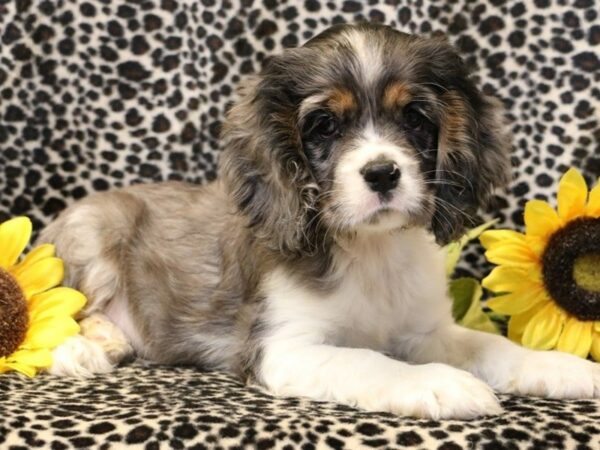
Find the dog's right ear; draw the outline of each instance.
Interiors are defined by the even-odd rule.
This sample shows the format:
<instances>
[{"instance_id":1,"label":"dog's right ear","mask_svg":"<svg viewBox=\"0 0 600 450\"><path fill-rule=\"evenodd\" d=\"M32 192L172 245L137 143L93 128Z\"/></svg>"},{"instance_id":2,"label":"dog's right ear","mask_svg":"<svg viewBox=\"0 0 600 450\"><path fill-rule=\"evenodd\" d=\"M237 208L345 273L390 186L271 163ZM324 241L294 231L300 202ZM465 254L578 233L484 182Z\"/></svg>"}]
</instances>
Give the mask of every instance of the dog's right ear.
<instances>
[{"instance_id":1,"label":"dog's right ear","mask_svg":"<svg viewBox=\"0 0 600 450\"><path fill-rule=\"evenodd\" d=\"M255 231L256 236L267 242L270 247L285 254L302 254L311 244L309 230L305 229L310 220L317 193L311 176L300 150L301 141L296 124L299 99L294 89L293 77L287 77L286 71L290 70L284 55L270 58L259 75L247 79L238 91L240 99L227 113L222 135L224 150L221 156L221 177L225 182L231 196L240 212L248 217L248 223Z\"/></svg>"}]
</instances>

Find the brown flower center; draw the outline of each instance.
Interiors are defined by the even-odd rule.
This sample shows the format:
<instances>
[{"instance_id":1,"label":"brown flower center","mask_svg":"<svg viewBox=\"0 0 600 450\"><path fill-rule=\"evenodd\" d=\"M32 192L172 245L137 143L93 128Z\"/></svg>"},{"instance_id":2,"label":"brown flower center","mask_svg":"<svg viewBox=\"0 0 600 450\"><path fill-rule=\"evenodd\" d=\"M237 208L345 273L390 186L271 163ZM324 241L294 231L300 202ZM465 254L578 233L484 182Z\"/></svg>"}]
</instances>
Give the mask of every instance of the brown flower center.
<instances>
[{"instance_id":1,"label":"brown flower center","mask_svg":"<svg viewBox=\"0 0 600 450\"><path fill-rule=\"evenodd\" d=\"M544 284L550 295L561 308L581 321L595 321L600 320L600 285L598 278L600 271L598 265L600 261L600 218L583 217L573 220L550 237L542 258Z\"/></svg>"},{"instance_id":2,"label":"brown flower center","mask_svg":"<svg viewBox=\"0 0 600 450\"><path fill-rule=\"evenodd\" d=\"M19 345L23 342L27 331L29 319L26 300L20 287L14 278L4 269L0 268L0 357L8 356L18 349Z\"/></svg>"}]
</instances>

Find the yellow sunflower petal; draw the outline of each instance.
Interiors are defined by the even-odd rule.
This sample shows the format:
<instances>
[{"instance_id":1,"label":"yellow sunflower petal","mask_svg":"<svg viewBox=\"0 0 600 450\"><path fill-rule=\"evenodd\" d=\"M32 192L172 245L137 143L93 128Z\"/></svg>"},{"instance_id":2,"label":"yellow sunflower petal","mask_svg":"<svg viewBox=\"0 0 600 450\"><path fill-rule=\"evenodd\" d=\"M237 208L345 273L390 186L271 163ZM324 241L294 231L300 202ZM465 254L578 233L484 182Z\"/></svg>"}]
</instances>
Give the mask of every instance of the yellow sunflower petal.
<instances>
[{"instance_id":1,"label":"yellow sunflower petal","mask_svg":"<svg viewBox=\"0 0 600 450\"><path fill-rule=\"evenodd\" d=\"M525 235L521 233L511 230L489 230L482 233L480 237L480 241L484 248L489 249L499 244L518 243L525 243Z\"/></svg>"},{"instance_id":2,"label":"yellow sunflower petal","mask_svg":"<svg viewBox=\"0 0 600 450\"><path fill-rule=\"evenodd\" d=\"M548 300L547 296L544 290L540 288L534 288L532 289L521 289L512 293L493 298L487 301L487 306L495 312L505 315L513 315L520 314L543 302Z\"/></svg>"},{"instance_id":3,"label":"yellow sunflower petal","mask_svg":"<svg viewBox=\"0 0 600 450\"><path fill-rule=\"evenodd\" d=\"M585 180L579 171L575 168L571 168L563 175L559 183L558 192L558 213L561 219L568 221L583 214L585 210L588 191Z\"/></svg>"},{"instance_id":4,"label":"yellow sunflower petal","mask_svg":"<svg viewBox=\"0 0 600 450\"><path fill-rule=\"evenodd\" d=\"M27 299L34 295L54 287L62 282L64 274L64 267L61 259L54 257L50 257L39 260L23 268L16 278L24 293Z\"/></svg>"},{"instance_id":5,"label":"yellow sunflower petal","mask_svg":"<svg viewBox=\"0 0 600 450\"><path fill-rule=\"evenodd\" d=\"M494 245L486 251L485 255L489 262L499 265L503 265L515 267L521 267L525 269L531 270L533 265L538 264L538 259L528 246L526 243L509 243L502 245Z\"/></svg>"},{"instance_id":6,"label":"yellow sunflower petal","mask_svg":"<svg viewBox=\"0 0 600 450\"><path fill-rule=\"evenodd\" d=\"M559 338L565 320L565 316L553 303L548 303L535 314L528 323L523 331L522 342L524 346L535 349L542 350L546 350L554 348Z\"/></svg>"},{"instance_id":7,"label":"yellow sunflower petal","mask_svg":"<svg viewBox=\"0 0 600 450\"><path fill-rule=\"evenodd\" d=\"M556 211L546 202L539 200L529 200L525 206L524 219L526 227L526 234L529 236L534 236L544 238L546 238L560 227L561 223Z\"/></svg>"},{"instance_id":8,"label":"yellow sunflower petal","mask_svg":"<svg viewBox=\"0 0 600 450\"><path fill-rule=\"evenodd\" d=\"M22 348L27 349L53 348L62 343L67 337L72 336L78 333L80 328L77 322L73 318L56 317L36 321L31 324L29 328L24 341L21 345Z\"/></svg>"},{"instance_id":9,"label":"yellow sunflower petal","mask_svg":"<svg viewBox=\"0 0 600 450\"><path fill-rule=\"evenodd\" d=\"M523 313L515 315L510 317L508 324L508 332L507 334L509 339L520 344L522 339L523 333L527 325L531 319L545 304L543 303L535 306Z\"/></svg>"},{"instance_id":10,"label":"yellow sunflower petal","mask_svg":"<svg viewBox=\"0 0 600 450\"><path fill-rule=\"evenodd\" d=\"M590 349L590 353L592 357L596 362L600 362L600 332L595 331L593 334L592 339L592 344Z\"/></svg>"},{"instance_id":11,"label":"yellow sunflower petal","mask_svg":"<svg viewBox=\"0 0 600 450\"><path fill-rule=\"evenodd\" d=\"M49 349L45 348L40 349L30 350L25 349L19 350L15 352L6 359L9 362L19 363L38 368L48 368L52 363L52 355Z\"/></svg>"},{"instance_id":12,"label":"yellow sunflower petal","mask_svg":"<svg viewBox=\"0 0 600 450\"><path fill-rule=\"evenodd\" d=\"M17 217L0 224L0 267L7 268L14 264L27 245L30 239L32 230L32 224L29 218L25 217Z\"/></svg>"},{"instance_id":13,"label":"yellow sunflower petal","mask_svg":"<svg viewBox=\"0 0 600 450\"><path fill-rule=\"evenodd\" d=\"M489 275L482 280L482 286L487 289L493 292L513 292L527 287L535 288L540 286L539 278L539 274L532 270L526 270L520 267L498 266L491 271Z\"/></svg>"},{"instance_id":14,"label":"yellow sunflower petal","mask_svg":"<svg viewBox=\"0 0 600 450\"><path fill-rule=\"evenodd\" d=\"M32 323L36 321L54 317L68 317L72 316L82 308L86 302L85 296L80 292L70 288L64 287L57 287L45 292L33 296L29 303L30 319Z\"/></svg>"},{"instance_id":15,"label":"yellow sunflower petal","mask_svg":"<svg viewBox=\"0 0 600 450\"><path fill-rule=\"evenodd\" d=\"M37 372L37 369L29 365L17 362L5 362L4 365L7 369L12 370L19 372L28 377L34 377Z\"/></svg>"},{"instance_id":16,"label":"yellow sunflower petal","mask_svg":"<svg viewBox=\"0 0 600 450\"><path fill-rule=\"evenodd\" d=\"M10 268L9 267L9 272L18 278L20 272L30 265L42 259L49 257L53 257L55 253L55 246L51 244L43 244L38 246L27 253L23 259L17 264Z\"/></svg>"},{"instance_id":17,"label":"yellow sunflower petal","mask_svg":"<svg viewBox=\"0 0 600 450\"><path fill-rule=\"evenodd\" d=\"M530 236L528 235L526 239L527 244L529 248L538 260L541 260L542 257L548 242L548 238L543 238L536 236Z\"/></svg>"},{"instance_id":18,"label":"yellow sunflower petal","mask_svg":"<svg viewBox=\"0 0 600 450\"><path fill-rule=\"evenodd\" d=\"M593 322L586 322L580 321L575 318L569 318L566 323L556 346L557 350L574 354L583 358L588 357L592 343L592 328Z\"/></svg>"},{"instance_id":19,"label":"yellow sunflower petal","mask_svg":"<svg viewBox=\"0 0 600 450\"><path fill-rule=\"evenodd\" d=\"M594 330L599 333L600 333L600 321L596 321L594 324Z\"/></svg>"},{"instance_id":20,"label":"yellow sunflower petal","mask_svg":"<svg viewBox=\"0 0 600 450\"><path fill-rule=\"evenodd\" d=\"M600 217L600 183L598 183L590 192L587 206L586 207L586 215L594 217Z\"/></svg>"}]
</instances>

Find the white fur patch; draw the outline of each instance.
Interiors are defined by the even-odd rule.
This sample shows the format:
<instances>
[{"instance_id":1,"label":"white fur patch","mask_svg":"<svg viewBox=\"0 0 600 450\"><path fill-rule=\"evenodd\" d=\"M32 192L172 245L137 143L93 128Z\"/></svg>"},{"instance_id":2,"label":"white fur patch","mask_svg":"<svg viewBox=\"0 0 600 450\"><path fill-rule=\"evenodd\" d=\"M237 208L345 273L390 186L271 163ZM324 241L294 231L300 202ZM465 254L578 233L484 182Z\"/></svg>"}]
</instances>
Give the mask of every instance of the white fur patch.
<instances>
[{"instance_id":1,"label":"white fur patch","mask_svg":"<svg viewBox=\"0 0 600 450\"><path fill-rule=\"evenodd\" d=\"M107 373L113 370L114 366L111 363L106 353L99 344L80 335L76 335L68 338L53 351L53 363L49 370L50 374L61 376L67 376L79 378L88 378L99 373Z\"/></svg>"},{"instance_id":2,"label":"white fur patch","mask_svg":"<svg viewBox=\"0 0 600 450\"><path fill-rule=\"evenodd\" d=\"M356 148L345 153L338 163L335 174L337 197L341 210L341 214L347 219L347 225L355 226L360 224L374 214L385 208L397 213L389 225L394 228L398 228L408 223L410 214L419 210L422 206L424 195L424 187L418 163L409 152L379 136L372 125L368 125L363 133L363 137L356 142ZM361 170L366 164L377 159L385 159L393 162L399 167L401 174L397 187L391 191L393 196L389 202L382 204L378 193L371 190L364 180Z\"/></svg>"},{"instance_id":3,"label":"white fur patch","mask_svg":"<svg viewBox=\"0 0 600 450\"><path fill-rule=\"evenodd\" d=\"M382 71L382 58L381 51L374 40L369 41L367 35L359 31L351 29L344 34L346 38L354 50L356 56L361 67L361 75L366 86L368 86L375 81Z\"/></svg>"},{"instance_id":4,"label":"white fur patch","mask_svg":"<svg viewBox=\"0 0 600 450\"><path fill-rule=\"evenodd\" d=\"M437 250L422 230L410 230L397 235L383 235L378 238L358 238L348 251L342 251L335 255L336 273L333 278L340 278L339 287L327 295L313 292L281 270L275 270L263 287L268 301L266 318L273 332L264 339L264 353L260 376L264 383L275 393L333 400L371 410L381 410L424 417L471 417L487 413L497 413L500 409L491 389L468 373L444 365L412 366L384 356L383 352L393 352L397 334L428 333L447 314L448 306L445 302L444 283L426 282L420 270L427 259L437 261ZM434 280L443 280L443 273L433 268Z\"/></svg>"},{"instance_id":5,"label":"white fur patch","mask_svg":"<svg viewBox=\"0 0 600 450\"><path fill-rule=\"evenodd\" d=\"M87 378L99 373L106 373L112 371L115 365L128 356L132 354L133 350L122 331L105 316L101 314L96 313L80 321L80 334L69 338L53 351L53 364L49 370L50 374L83 378Z\"/></svg>"}]
</instances>

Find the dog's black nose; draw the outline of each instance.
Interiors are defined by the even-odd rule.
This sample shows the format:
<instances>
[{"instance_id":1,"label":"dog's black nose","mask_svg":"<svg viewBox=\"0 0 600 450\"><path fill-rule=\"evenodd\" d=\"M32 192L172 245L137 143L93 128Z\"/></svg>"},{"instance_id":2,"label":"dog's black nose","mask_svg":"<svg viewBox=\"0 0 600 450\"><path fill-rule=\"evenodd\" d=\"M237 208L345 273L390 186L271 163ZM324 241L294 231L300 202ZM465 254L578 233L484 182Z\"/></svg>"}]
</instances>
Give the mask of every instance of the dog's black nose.
<instances>
[{"instance_id":1,"label":"dog's black nose","mask_svg":"<svg viewBox=\"0 0 600 450\"><path fill-rule=\"evenodd\" d=\"M400 179L401 173L397 165L388 161L376 161L369 163L361 169L361 173L368 186L374 191L384 194L393 189L398 185L398 180Z\"/></svg>"}]
</instances>

